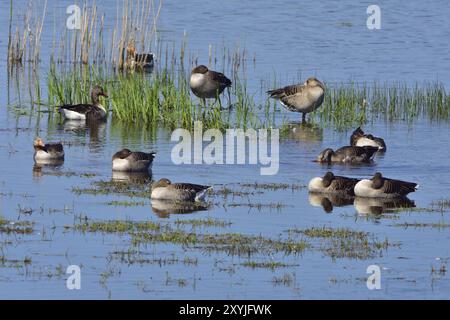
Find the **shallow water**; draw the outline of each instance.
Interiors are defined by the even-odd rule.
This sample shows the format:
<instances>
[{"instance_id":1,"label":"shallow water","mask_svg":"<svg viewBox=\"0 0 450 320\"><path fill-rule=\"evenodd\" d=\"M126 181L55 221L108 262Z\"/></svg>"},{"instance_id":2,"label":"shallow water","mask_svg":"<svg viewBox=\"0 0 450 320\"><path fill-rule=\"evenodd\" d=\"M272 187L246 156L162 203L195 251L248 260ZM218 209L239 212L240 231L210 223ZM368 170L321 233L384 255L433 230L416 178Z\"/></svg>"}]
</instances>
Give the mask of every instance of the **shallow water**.
<instances>
[{"instance_id":1,"label":"shallow water","mask_svg":"<svg viewBox=\"0 0 450 320\"><path fill-rule=\"evenodd\" d=\"M348 144L350 132L338 132L331 127L306 128L295 123L299 116L282 111L276 117L286 117L293 122L291 132L280 141L280 169L276 176L260 176L258 166L220 165L174 165L169 157L174 143L169 140L171 132L163 128L146 129L139 126L130 127L111 121L96 128L88 128L46 120L47 116L17 116L13 109L7 107L8 97L15 103L19 100L13 84L7 91L6 48L7 38L2 36L0 46L0 105L0 159L3 169L0 179L0 216L11 221L33 221L35 231L30 235L0 233L1 254L10 260L0 265L1 298L82 298L191 299L214 298L231 299L264 298L271 299L326 298L389 299L448 298L450 287L448 274L438 270L447 265L450 257L448 228L395 226L404 223L450 223L447 211L416 210L381 214L367 202L335 207L327 213L304 187L312 177L322 175L331 168L311 162L326 147L336 148ZM255 91L260 80L275 73L281 83L312 74L328 81L408 81L441 80L448 88L449 44L441 41L446 34L447 2L396 4L382 1L382 31L370 32L365 26L367 2L356 5L346 0L337 5L325 1L319 4L286 2L282 4L264 1L249 3L229 1L218 4L202 4L198 1L165 3L160 22L168 41L181 39L184 29L188 33L190 47L206 59L209 44L245 44L249 53L256 55L256 68L249 70L250 82ZM111 257L111 252L130 249L130 236L118 234L84 233L71 229L79 215L94 220L147 220L172 223L180 219L203 219L208 217L231 222L229 227L198 227L197 232L232 232L276 238L288 229L316 227L342 227L369 232L382 241L386 238L400 247L391 247L368 259L332 258L320 249L320 240L311 240L314 246L299 255L241 256L210 252L187 246L172 244L151 244L140 248L152 263L130 264ZM332 166L333 173L354 177L368 177L378 170L388 177L419 182L420 190L410 196L417 208L430 208L435 201L450 198L450 179L449 160L450 123L419 119L412 123L380 121L363 126L365 130L385 139L388 147L386 154L376 156L373 166ZM88 188L91 182L112 179L111 155L124 146L132 149L157 151L152 171L154 179L163 178L212 185L218 190L224 185L239 191L244 183L288 184L298 187L277 190L242 188L255 193L247 196L209 196L212 206L207 210L184 215L156 215L149 199L135 198L145 204L131 207L106 205L112 200L127 201L129 197L110 195L78 195L71 191L73 187ZM33 169L32 141L37 134L47 141L63 140L67 158L61 166ZM82 266L82 290L66 289L66 267L73 264ZM366 286L366 268L374 263L382 269L381 290L368 290ZM289 267L252 269L241 264L249 261L273 261L287 263ZM7 6L3 1L0 5L0 22L7 21ZM64 12L65 5L62 1L48 12ZM44 60L40 67L43 78L48 70L48 63ZM101 9L113 15L115 10L102 3ZM195 265L181 262L185 257L198 260ZM275 280L286 275L291 280L281 284ZM51 34L44 34L43 44L51 42ZM30 257L31 263L10 262ZM23 6L26 1L18 1L16 6ZM372 210L379 214L366 214Z\"/></svg>"}]
</instances>

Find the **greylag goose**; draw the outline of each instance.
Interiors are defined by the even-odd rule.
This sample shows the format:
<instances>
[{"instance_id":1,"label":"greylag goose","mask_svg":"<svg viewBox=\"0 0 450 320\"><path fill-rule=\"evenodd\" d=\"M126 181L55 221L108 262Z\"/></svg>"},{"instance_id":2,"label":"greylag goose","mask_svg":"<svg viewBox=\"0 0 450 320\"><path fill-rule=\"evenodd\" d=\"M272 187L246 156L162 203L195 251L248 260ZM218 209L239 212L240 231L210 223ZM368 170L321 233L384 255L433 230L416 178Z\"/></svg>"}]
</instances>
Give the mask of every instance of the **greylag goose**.
<instances>
[{"instance_id":1,"label":"greylag goose","mask_svg":"<svg viewBox=\"0 0 450 320\"><path fill-rule=\"evenodd\" d=\"M60 106L59 110L65 119L70 120L79 120L94 121L98 121L105 120L107 115L106 109L101 105L99 100L99 96L108 97L107 93L103 89L102 87L96 85L92 88L91 92L91 96L92 104L86 104L66 105Z\"/></svg>"},{"instance_id":2,"label":"greylag goose","mask_svg":"<svg viewBox=\"0 0 450 320\"><path fill-rule=\"evenodd\" d=\"M283 106L290 111L302 113L302 122L306 123L306 114L312 112L322 105L324 99L325 87L321 81L313 77L309 77L303 84L292 85L277 89L267 91L270 97L280 101Z\"/></svg>"},{"instance_id":3,"label":"greylag goose","mask_svg":"<svg viewBox=\"0 0 450 320\"><path fill-rule=\"evenodd\" d=\"M155 153L133 152L126 148L125 148L113 154L112 161L112 171L119 171L136 172L147 171L152 163Z\"/></svg>"},{"instance_id":4,"label":"greylag goose","mask_svg":"<svg viewBox=\"0 0 450 320\"><path fill-rule=\"evenodd\" d=\"M379 152L380 151L385 152L386 150L386 145L383 139L378 137L376 137L370 134L365 134L363 130L359 127L352 133L350 140L350 144L353 146L358 146L362 147L365 146L372 146L377 147Z\"/></svg>"},{"instance_id":5,"label":"greylag goose","mask_svg":"<svg viewBox=\"0 0 450 320\"><path fill-rule=\"evenodd\" d=\"M193 202L194 201L200 201L204 199L206 192L212 187L208 186L185 183L173 183L168 179L163 178L158 181L153 183L151 187L151 198L157 200L185 201Z\"/></svg>"},{"instance_id":6,"label":"greylag goose","mask_svg":"<svg viewBox=\"0 0 450 320\"><path fill-rule=\"evenodd\" d=\"M415 192L418 188L418 184L399 180L384 178L381 173L377 172L372 179L364 179L359 182L355 185L354 191L356 196L362 197L375 198L395 198L404 197L411 192Z\"/></svg>"},{"instance_id":7,"label":"greylag goose","mask_svg":"<svg viewBox=\"0 0 450 320\"><path fill-rule=\"evenodd\" d=\"M332 172L328 172L322 177L316 177L310 180L308 187L309 191L314 193L337 194L345 196L354 196L354 186L361 180L339 176L335 176Z\"/></svg>"},{"instance_id":8,"label":"greylag goose","mask_svg":"<svg viewBox=\"0 0 450 320\"><path fill-rule=\"evenodd\" d=\"M343 163L369 163L372 159L375 153L379 149L376 147L368 146L362 147L347 146L339 148L335 152L330 147L322 151L317 158L317 162L330 164L334 162Z\"/></svg>"},{"instance_id":9,"label":"greylag goose","mask_svg":"<svg viewBox=\"0 0 450 320\"><path fill-rule=\"evenodd\" d=\"M204 105L206 105L206 98L214 98L218 100L221 107L220 95L226 87L231 87L232 83L230 79L229 79L222 73L210 70L204 65L200 65L192 69L189 82L192 92L198 97L202 99Z\"/></svg>"},{"instance_id":10,"label":"greylag goose","mask_svg":"<svg viewBox=\"0 0 450 320\"><path fill-rule=\"evenodd\" d=\"M42 162L62 160L64 159L64 152L62 143L54 143L44 144L41 138L37 137L36 138L33 145L35 150L34 157L35 162Z\"/></svg>"},{"instance_id":11,"label":"greylag goose","mask_svg":"<svg viewBox=\"0 0 450 320\"><path fill-rule=\"evenodd\" d=\"M153 53L144 53L140 54L136 53L136 51L134 41L131 41L129 45L127 47L127 51L126 64L127 68L132 69L132 70L137 69L145 71L148 71L153 68L154 64L154 57Z\"/></svg>"}]
</instances>

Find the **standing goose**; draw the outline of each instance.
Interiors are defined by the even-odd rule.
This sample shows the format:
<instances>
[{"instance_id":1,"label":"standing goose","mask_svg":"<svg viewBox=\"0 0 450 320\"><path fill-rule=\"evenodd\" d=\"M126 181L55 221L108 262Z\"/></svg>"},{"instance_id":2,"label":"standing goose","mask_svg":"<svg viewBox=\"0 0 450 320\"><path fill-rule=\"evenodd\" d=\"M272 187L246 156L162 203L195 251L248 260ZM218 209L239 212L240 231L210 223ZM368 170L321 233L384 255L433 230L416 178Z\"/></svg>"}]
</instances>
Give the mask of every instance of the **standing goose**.
<instances>
[{"instance_id":1,"label":"standing goose","mask_svg":"<svg viewBox=\"0 0 450 320\"><path fill-rule=\"evenodd\" d=\"M204 199L206 192L212 187L208 186L185 183L173 183L168 179L163 178L158 181L153 183L151 187L151 198L157 200L185 201L193 202L194 201L200 201Z\"/></svg>"},{"instance_id":2,"label":"standing goose","mask_svg":"<svg viewBox=\"0 0 450 320\"><path fill-rule=\"evenodd\" d=\"M53 161L64 160L64 152L62 143L44 144L42 138L36 137L33 144L35 152L34 157L35 162L40 162Z\"/></svg>"},{"instance_id":3,"label":"standing goose","mask_svg":"<svg viewBox=\"0 0 450 320\"><path fill-rule=\"evenodd\" d=\"M334 162L347 163L369 163L372 159L375 153L379 149L376 147L368 146L362 147L346 146L340 148L335 151L330 148L323 150L319 155L316 160L317 162L330 164Z\"/></svg>"},{"instance_id":4,"label":"standing goose","mask_svg":"<svg viewBox=\"0 0 450 320\"><path fill-rule=\"evenodd\" d=\"M354 186L361 180L339 176L335 176L332 172L328 172L322 177L316 177L312 179L309 183L308 188L310 192L315 193L320 193L333 194L345 196L354 196Z\"/></svg>"},{"instance_id":5,"label":"standing goose","mask_svg":"<svg viewBox=\"0 0 450 320\"><path fill-rule=\"evenodd\" d=\"M361 146L359 147L367 146L372 146L377 147L379 152L380 151L385 152L386 150L386 145L383 139L378 137L374 137L373 135L369 134L365 134L363 130L359 127L352 133L350 140L351 147L352 146Z\"/></svg>"},{"instance_id":6,"label":"standing goose","mask_svg":"<svg viewBox=\"0 0 450 320\"><path fill-rule=\"evenodd\" d=\"M107 93L103 89L102 87L96 85L92 88L91 93L92 104L63 105L59 109L64 118L70 120L79 120L94 121L98 121L105 120L107 115L106 109L101 105L99 100L99 96L108 97Z\"/></svg>"},{"instance_id":7,"label":"standing goose","mask_svg":"<svg viewBox=\"0 0 450 320\"><path fill-rule=\"evenodd\" d=\"M314 77L310 77L302 84L292 85L277 89L267 91L270 97L280 101L283 106L290 111L302 113L302 122L306 123L306 114L316 110L323 103L325 91L325 85Z\"/></svg>"},{"instance_id":8,"label":"standing goose","mask_svg":"<svg viewBox=\"0 0 450 320\"><path fill-rule=\"evenodd\" d=\"M377 172L372 179L364 179L359 182L355 185L354 191L356 196L362 197L377 198L395 198L404 197L408 194L417 190L418 188L418 184L399 180L388 179L383 177L381 173Z\"/></svg>"},{"instance_id":9,"label":"standing goose","mask_svg":"<svg viewBox=\"0 0 450 320\"><path fill-rule=\"evenodd\" d=\"M210 70L204 65L200 65L192 69L190 77L190 87L193 93L198 97L202 99L204 105L206 105L206 98L214 98L218 100L221 107L220 95L226 87L231 87L232 83L230 79L229 79L222 73Z\"/></svg>"},{"instance_id":10,"label":"standing goose","mask_svg":"<svg viewBox=\"0 0 450 320\"><path fill-rule=\"evenodd\" d=\"M147 171L152 163L155 153L133 152L125 148L115 153L112 158L112 170L117 171L138 172Z\"/></svg>"}]
</instances>

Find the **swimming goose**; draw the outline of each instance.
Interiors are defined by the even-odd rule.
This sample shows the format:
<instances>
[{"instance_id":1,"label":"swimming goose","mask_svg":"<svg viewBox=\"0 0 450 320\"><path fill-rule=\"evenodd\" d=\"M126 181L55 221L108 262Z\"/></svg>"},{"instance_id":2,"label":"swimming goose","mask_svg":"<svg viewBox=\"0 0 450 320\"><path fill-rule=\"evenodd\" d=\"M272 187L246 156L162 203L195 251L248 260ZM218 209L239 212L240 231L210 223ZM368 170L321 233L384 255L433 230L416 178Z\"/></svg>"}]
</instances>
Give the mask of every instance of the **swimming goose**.
<instances>
[{"instance_id":1,"label":"swimming goose","mask_svg":"<svg viewBox=\"0 0 450 320\"><path fill-rule=\"evenodd\" d=\"M115 153L112 158L112 171L126 171L130 172L147 171L152 162L154 158L155 153L133 152L126 148Z\"/></svg>"},{"instance_id":2,"label":"swimming goose","mask_svg":"<svg viewBox=\"0 0 450 320\"><path fill-rule=\"evenodd\" d=\"M136 53L135 44L133 39L127 47L127 51L126 64L127 68L133 69L138 69L146 71L154 67L154 57L153 53L148 53L138 54Z\"/></svg>"},{"instance_id":3,"label":"swimming goose","mask_svg":"<svg viewBox=\"0 0 450 320\"><path fill-rule=\"evenodd\" d=\"M354 186L361 180L339 176L335 176L332 172L328 172L322 177L316 177L312 179L309 183L308 188L310 192L315 193L337 194L341 195L350 196L354 196Z\"/></svg>"},{"instance_id":4,"label":"swimming goose","mask_svg":"<svg viewBox=\"0 0 450 320\"><path fill-rule=\"evenodd\" d=\"M36 138L33 145L35 150L34 157L34 161L39 162L56 161L64 159L64 152L62 143L44 144L41 138L37 137Z\"/></svg>"},{"instance_id":5,"label":"swimming goose","mask_svg":"<svg viewBox=\"0 0 450 320\"><path fill-rule=\"evenodd\" d=\"M190 87L193 93L198 97L202 99L204 105L206 105L206 98L214 98L218 100L221 106L220 95L226 87L231 87L232 83L230 79L229 79L222 73L210 70L204 65L200 65L192 69L190 77Z\"/></svg>"},{"instance_id":6,"label":"swimming goose","mask_svg":"<svg viewBox=\"0 0 450 320\"><path fill-rule=\"evenodd\" d=\"M107 115L106 109L100 104L99 100L99 96L103 96L107 98L108 96L102 87L96 85L92 88L91 93L92 104L63 105L59 109L64 118L70 120L79 120L96 121L105 120Z\"/></svg>"},{"instance_id":7,"label":"swimming goose","mask_svg":"<svg viewBox=\"0 0 450 320\"><path fill-rule=\"evenodd\" d=\"M418 188L418 184L410 182L403 181L384 178L381 173L377 172L372 179L364 179L359 182L355 185L354 191L356 196L362 197L377 198L395 198L404 197L408 194L417 190Z\"/></svg>"},{"instance_id":8,"label":"swimming goose","mask_svg":"<svg viewBox=\"0 0 450 320\"><path fill-rule=\"evenodd\" d=\"M325 85L314 77L310 77L302 84L292 85L277 89L267 91L270 97L280 101L283 106L290 111L302 113L302 122L306 123L306 114L316 110L323 103L325 91Z\"/></svg>"},{"instance_id":9,"label":"swimming goose","mask_svg":"<svg viewBox=\"0 0 450 320\"><path fill-rule=\"evenodd\" d=\"M199 201L203 200L206 193L211 187L209 186L200 185L185 183L173 183L168 179L163 178L158 181L153 183L151 187L151 199L161 200L184 201Z\"/></svg>"},{"instance_id":10,"label":"swimming goose","mask_svg":"<svg viewBox=\"0 0 450 320\"><path fill-rule=\"evenodd\" d=\"M317 158L316 162L332 164L332 162L349 163L367 163L371 161L375 153L379 148L370 146L360 147L350 146L346 146L338 149L334 152L330 147L322 151Z\"/></svg>"},{"instance_id":11,"label":"swimming goose","mask_svg":"<svg viewBox=\"0 0 450 320\"><path fill-rule=\"evenodd\" d=\"M368 146L372 146L377 147L379 152L380 151L385 152L386 150L386 145L383 139L378 137L374 137L373 135L369 134L365 134L362 129L359 126L352 134L350 140L350 144L353 146L361 146L359 147Z\"/></svg>"}]
</instances>

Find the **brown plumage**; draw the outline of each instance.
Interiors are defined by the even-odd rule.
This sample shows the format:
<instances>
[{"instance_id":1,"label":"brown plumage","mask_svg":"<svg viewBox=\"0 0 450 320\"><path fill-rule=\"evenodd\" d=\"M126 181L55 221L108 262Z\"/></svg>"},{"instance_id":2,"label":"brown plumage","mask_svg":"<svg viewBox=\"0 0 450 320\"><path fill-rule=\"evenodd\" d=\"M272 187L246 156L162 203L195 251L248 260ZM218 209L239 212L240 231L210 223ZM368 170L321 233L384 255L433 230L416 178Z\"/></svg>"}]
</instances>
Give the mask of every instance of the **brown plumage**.
<instances>
[{"instance_id":1,"label":"brown plumage","mask_svg":"<svg viewBox=\"0 0 450 320\"><path fill-rule=\"evenodd\" d=\"M381 198L390 198L403 197L410 193L415 191L419 188L417 183L409 182L398 180L391 179L383 177L381 173L377 172L372 179L364 179L359 182L355 185L355 195L360 197Z\"/></svg>"},{"instance_id":2,"label":"brown plumage","mask_svg":"<svg viewBox=\"0 0 450 320\"><path fill-rule=\"evenodd\" d=\"M41 138L37 137L34 141L33 146L35 151L34 156L35 161L58 160L64 160L64 151L62 143L52 143L44 144Z\"/></svg>"},{"instance_id":3,"label":"brown plumage","mask_svg":"<svg viewBox=\"0 0 450 320\"><path fill-rule=\"evenodd\" d=\"M106 118L106 109L101 105L99 100L99 96L103 96L107 98L108 96L102 87L98 86L94 86L91 91L91 96L92 104L63 105L58 108L63 117L69 120L85 120L88 122L93 122L107 119Z\"/></svg>"},{"instance_id":4,"label":"brown plumage","mask_svg":"<svg viewBox=\"0 0 450 320\"><path fill-rule=\"evenodd\" d=\"M156 182L152 184L151 190L152 188L151 197L152 199L163 200L186 201L191 201L202 200L207 190L211 188L210 186L201 185L186 183L173 183L168 179L163 178Z\"/></svg>"},{"instance_id":5,"label":"brown plumage","mask_svg":"<svg viewBox=\"0 0 450 320\"><path fill-rule=\"evenodd\" d=\"M279 100L283 106L284 106L290 111L302 113L302 121L306 122L306 114L312 112L322 105L324 99L325 87L318 79L311 77L306 80L303 84L292 85L277 89L267 91L270 97Z\"/></svg>"},{"instance_id":6,"label":"brown plumage","mask_svg":"<svg viewBox=\"0 0 450 320\"><path fill-rule=\"evenodd\" d=\"M190 79L190 87L193 93L198 97L202 99L205 104L205 99L212 98L218 99L220 104L220 95L227 87L231 87L232 83L230 79L229 79L222 73L210 70L204 65L200 65L192 69Z\"/></svg>"},{"instance_id":7,"label":"brown plumage","mask_svg":"<svg viewBox=\"0 0 450 320\"><path fill-rule=\"evenodd\" d=\"M378 137L376 137L371 134L365 134L363 130L359 127L355 130L354 130L351 136L350 140L350 144L353 146L373 146L378 147L379 151L385 152L386 150L386 145L383 139Z\"/></svg>"},{"instance_id":8,"label":"brown plumage","mask_svg":"<svg viewBox=\"0 0 450 320\"><path fill-rule=\"evenodd\" d=\"M327 172L322 178L318 177L312 179L309 183L308 187L310 192L326 193L333 194L338 194L348 196L354 196L354 186L360 181L357 179L344 177L340 176L336 176L331 172Z\"/></svg>"},{"instance_id":9,"label":"brown plumage","mask_svg":"<svg viewBox=\"0 0 450 320\"><path fill-rule=\"evenodd\" d=\"M322 151L317 158L316 162L327 163L337 162L346 163L367 163L371 161L375 153L379 149L376 147L366 146L364 147L347 146L339 148L335 152L330 147Z\"/></svg>"}]
</instances>

